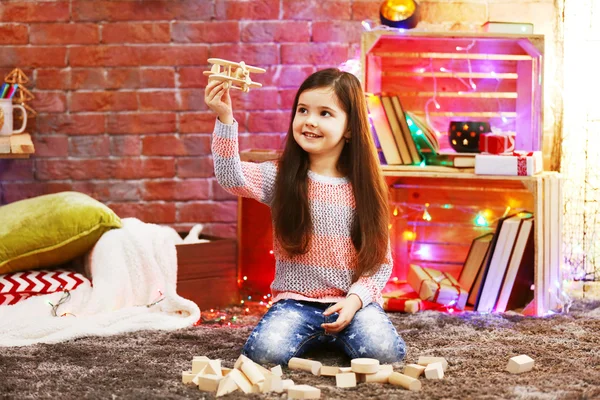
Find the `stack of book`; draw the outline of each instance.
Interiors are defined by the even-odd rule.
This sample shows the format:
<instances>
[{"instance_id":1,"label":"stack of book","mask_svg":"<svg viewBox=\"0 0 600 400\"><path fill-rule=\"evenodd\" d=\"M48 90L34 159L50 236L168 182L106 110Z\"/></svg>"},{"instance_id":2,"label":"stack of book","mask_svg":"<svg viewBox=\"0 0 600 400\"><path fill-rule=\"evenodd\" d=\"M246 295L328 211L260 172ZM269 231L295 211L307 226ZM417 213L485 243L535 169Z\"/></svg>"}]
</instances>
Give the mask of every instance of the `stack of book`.
<instances>
[{"instance_id":1,"label":"stack of book","mask_svg":"<svg viewBox=\"0 0 600 400\"><path fill-rule=\"evenodd\" d=\"M534 292L530 289L534 283L534 249L533 224L534 216L530 213L521 213L500 219L495 232L478 237L473 240L466 260L458 280L461 287L470 293L466 303L473 307L473 311L486 312L501 312L523 308L534 298Z\"/></svg>"},{"instance_id":2,"label":"stack of book","mask_svg":"<svg viewBox=\"0 0 600 400\"><path fill-rule=\"evenodd\" d=\"M373 133L381 151L380 156L387 165L432 165L459 168L473 168L475 164L475 154L451 152L444 153L440 152L440 145L435 130L426 122L413 113L404 110L400 98L393 95L388 96L370 95L366 99L373 126Z\"/></svg>"}]
</instances>

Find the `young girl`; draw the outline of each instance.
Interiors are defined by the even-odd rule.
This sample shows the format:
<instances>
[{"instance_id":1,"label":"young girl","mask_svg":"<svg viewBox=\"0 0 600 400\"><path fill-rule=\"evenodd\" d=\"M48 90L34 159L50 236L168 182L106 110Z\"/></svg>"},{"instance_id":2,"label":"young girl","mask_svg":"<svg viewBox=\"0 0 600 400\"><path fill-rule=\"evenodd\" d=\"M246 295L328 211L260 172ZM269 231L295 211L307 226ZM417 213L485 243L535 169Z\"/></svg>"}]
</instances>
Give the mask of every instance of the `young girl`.
<instances>
[{"instance_id":1,"label":"young girl","mask_svg":"<svg viewBox=\"0 0 600 400\"><path fill-rule=\"evenodd\" d=\"M221 186L234 195L250 197L271 206L274 232L275 278L271 286L274 303L251 334L242 353L256 362L287 365L290 358L299 357L315 345L329 344L339 347L351 358L375 358L383 362L401 361L405 354L405 344L383 310L381 291L390 277L392 265L388 233L389 218L387 188L383 179L369 128L365 98L359 82L354 75L334 69L326 69L313 74L304 81L296 95L284 150L278 162L250 163L240 161L238 145L238 124L233 118L230 95L221 82L210 81L205 92L205 102L218 116L213 136L212 149L216 177Z\"/></svg>"}]
</instances>

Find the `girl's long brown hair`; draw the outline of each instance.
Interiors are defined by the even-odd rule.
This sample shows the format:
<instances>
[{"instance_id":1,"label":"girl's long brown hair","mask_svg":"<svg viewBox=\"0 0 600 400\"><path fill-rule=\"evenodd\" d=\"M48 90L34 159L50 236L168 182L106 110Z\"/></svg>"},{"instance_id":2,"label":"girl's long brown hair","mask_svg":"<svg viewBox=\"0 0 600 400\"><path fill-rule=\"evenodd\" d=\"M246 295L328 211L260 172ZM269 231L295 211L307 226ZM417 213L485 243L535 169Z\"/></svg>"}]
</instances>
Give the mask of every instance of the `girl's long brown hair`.
<instances>
[{"instance_id":1,"label":"girl's long brown hair","mask_svg":"<svg viewBox=\"0 0 600 400\"><path fill-rule=\"evenodd\" d=\"M305 254L308 250L313 226L309 209L307 177L309 166L308 154L297 144L293 136L293 123L300 95L305 91L320 88L332 88L342 108L347 114L351 140L344 146L337 165L338 170L349 178L352 185L356 206L356 212L351 231L351 238L358 255L358 261L353 278L353 282L362 276L375 274L386 258L389 240L388 229L389 218L388 201L388 191L381 172L374 142L370 132L365 98L359 80L352 74L332 68L319 71L308 77L299 88L295 98L284 150L279 160L279 166L272 205L275 236L282 248L290 255Z\"/></svg>"}]
</instances>

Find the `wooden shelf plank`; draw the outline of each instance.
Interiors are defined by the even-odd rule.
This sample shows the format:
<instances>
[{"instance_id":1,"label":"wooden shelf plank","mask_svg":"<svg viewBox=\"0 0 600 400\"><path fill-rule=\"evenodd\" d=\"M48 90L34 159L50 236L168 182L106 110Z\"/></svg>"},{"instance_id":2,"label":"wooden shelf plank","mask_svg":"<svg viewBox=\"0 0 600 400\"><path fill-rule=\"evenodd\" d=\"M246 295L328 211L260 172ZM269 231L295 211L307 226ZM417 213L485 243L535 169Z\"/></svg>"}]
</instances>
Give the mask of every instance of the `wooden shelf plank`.
<instances>
[{"instance_id":1,"label":"wooden shelf plank","mask_svg":"<svg viewBox=\"0 0 600 400\"><path fill-rule=\"evenodd\" d=\"M0 158L28 158L32 154L34 154L35 150L31 137L27 132L22 134L7 136L0 136Z\"/></svg>"}]
</instances>

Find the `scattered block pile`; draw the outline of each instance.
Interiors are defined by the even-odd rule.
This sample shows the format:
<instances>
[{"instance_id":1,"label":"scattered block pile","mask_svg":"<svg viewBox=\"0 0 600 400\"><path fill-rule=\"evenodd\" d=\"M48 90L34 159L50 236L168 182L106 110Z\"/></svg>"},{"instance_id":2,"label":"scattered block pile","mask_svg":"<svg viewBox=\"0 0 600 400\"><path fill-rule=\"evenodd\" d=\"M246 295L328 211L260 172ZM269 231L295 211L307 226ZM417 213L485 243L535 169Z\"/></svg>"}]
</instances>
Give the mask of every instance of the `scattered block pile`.
<instances>
[{"instance_id":1,"label":"scattered block pile","mask_svg":"<svg viewBox=\"0 0 600 400\"><path fill-rule=\"evenodd\" d=\"M201 391L216 392L217 397L239 390L246 394L252 393L287 392L288 399L320 399L320 389L309 385L296 385L292 379L283 379L283 371L279 365L270 369L265 368L241 354L232 368L223 367L220 360L212 360L204 356L193 357L191 370L182 372L182 380L184 384L195 384ZM318 361L293 357L288 364L289 369L306 371L317 376L335 377L336 387L341 388L349 388L356 387L358 383L388 383L412 391L421 391L421 375L430 380L442 380L449 365L444 357L420 356L416 364L406 364L402 373L394 371L393 365L381 365L377 359L362 358L352 359L350 367L324 366ZM526 355L520 355L509 360L506 370L511 373L516 374L529 371L533 368L534 360Z\"/></svg>"}]
</instances>

